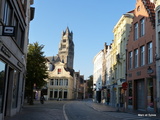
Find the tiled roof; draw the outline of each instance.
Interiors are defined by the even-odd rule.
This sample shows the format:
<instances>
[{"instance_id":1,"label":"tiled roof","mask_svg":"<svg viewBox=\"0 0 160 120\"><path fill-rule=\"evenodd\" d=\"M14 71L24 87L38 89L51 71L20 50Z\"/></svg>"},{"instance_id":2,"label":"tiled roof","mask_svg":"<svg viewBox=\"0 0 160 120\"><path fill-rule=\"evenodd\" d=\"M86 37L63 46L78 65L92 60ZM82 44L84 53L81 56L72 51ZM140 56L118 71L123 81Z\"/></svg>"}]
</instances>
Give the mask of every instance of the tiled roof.
<instances>
[{"instance_id":1,"label":"tiled roof","mask_svg":"<svg viewBox=\"0 0 160 120\"><path fill-rule=\"evenodd\" d=\"M142 0L144 5L145 6L147 11L148 11L149 16L152 23L153 27L155 27L155 9L154 11L155 7L155 4L151 2L149 1L151 0Z\"/></svg>"}]
</instances>

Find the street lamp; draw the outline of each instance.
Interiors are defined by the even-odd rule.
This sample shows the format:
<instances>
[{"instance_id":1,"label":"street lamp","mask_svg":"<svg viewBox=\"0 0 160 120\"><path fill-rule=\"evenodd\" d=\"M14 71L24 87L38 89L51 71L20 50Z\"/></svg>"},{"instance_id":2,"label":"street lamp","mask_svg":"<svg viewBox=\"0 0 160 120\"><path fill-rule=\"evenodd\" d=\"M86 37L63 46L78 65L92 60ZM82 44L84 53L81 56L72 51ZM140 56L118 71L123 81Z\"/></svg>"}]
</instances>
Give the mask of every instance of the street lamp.
<instances>
[{"instance_id":1,"label":"street lamp","mask_svg":"<svg viewBox=\"0 0 160 120\"><path fill-rule=\"evenodd\" d=\"M154 75L150 75L155 72L154 71L150 66L149 66L147 70L147 75L148 73L150 77L155 78L157 77Z\"/></svg>"},{"instance_id":2,"label":"street lamp","mask_svg":"<svg viewBox=\"0 0 160 120\"><path fill-rule=\"evenodd\" d=\"M149 74L152 74L154 72L152 68L149 66L147 70L148 75Z\"/></svg>"}]
</instances>

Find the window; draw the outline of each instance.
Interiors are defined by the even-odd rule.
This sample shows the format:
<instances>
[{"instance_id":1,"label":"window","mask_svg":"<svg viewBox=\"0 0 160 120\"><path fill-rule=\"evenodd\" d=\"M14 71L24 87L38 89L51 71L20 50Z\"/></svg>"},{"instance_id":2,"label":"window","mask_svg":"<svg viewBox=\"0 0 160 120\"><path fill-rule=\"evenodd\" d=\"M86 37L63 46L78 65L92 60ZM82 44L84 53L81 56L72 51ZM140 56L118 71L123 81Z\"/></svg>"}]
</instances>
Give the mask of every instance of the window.
<instances>
[{"instance_id":1,"label":"window","mask_svg":"<svg viewBox=\"0 0 160 120\"><path fill-rule=\"evenodd\" d=\"M62 63L64 63L64 56L62 56Z\"/></svg>"},{"instance_id":2,"label":"window","mask_svg":"<svg viewBox=\"0 0 160 120\"><path fill-rule=\"evenodd\" d=\"M23 29L24 27L23 28L19 21L21 20L18 20L17 16L15 14L13 20L13 25L15 26L16 30L15 36L15 40L19 47L23 50L24 46L24 36L25 30Z\"/></svg>"},{"instance_id":3,"label":"window","mask_svg":"<svg viewBox=\"0 0 160 120\"><path fill-rule=\"evenodd\" d=\"M158 24L160 24L160 9L158 12Z\"/></svg>"},{"instance_id":4,"label":"window","mask_svg":"<svg viewBox=\"0 0 160 120\"><path fill-rule=\"evenodd\" d=\"M50 97L52 100L53 96L53 89L50 89Z\"/></svg>"},{"instance_id":5,"label":"window","mask_svg":"<svg viewBox=\"0 0 160 120\"><path fill-rule=\"evenodd\" d=\"M62 48L66 48L66 45L62 45Z\"/></svg>"},{"instance_id":6,"label":"window","mask_svg":"<svg viewBox=\"0 0 160 120\"><path fill-rule=\"evenodd\" d=\"M140 6L138 6L137 9L137 11L140 11Z\"/></svg>"},{"instance_id":7,"label":"window","mask_svg":"<svg viewBox=\"0 0 160 120\"><path fill-rule=\"evenodd\" d=\"M141 61L140 59L141 65L141 66L145 65L145 47L143 45L140 49L141 54L140 52L141 56L140 54Z\"/></svg>"},{"instance_id":8,"label":"window","mask_svg":"<svg viewBox=\"0 0 160 120\"><path fill-rule=\"evenodd\" d=\"M54 85L54 80L52 78L50 81L50 85Z\"/></svg>"},{"instance_id":9,"label":"window","mask_svg":"<svg viewBox=\"0 0 160 120\"><path fill-rule=\"evenodd\" d=\"M64 90L64 98L67 98L67 90Z\"/></svg>"},{"instance_id":10,"label":"window","mask_svg":"<svg viewBox=\"0 0 160 120\"><path fill-rule=\"evenodd\" d=\"M54 98L58 98L58 90L56 88L54 91Z\"/></svg>"},{"instance_id":11,"label":"window","mask_svg":"<svg viewBox=\"0 0 160 120\"><path fill-rule=\"evenodd\" d=\"M4 92L5 83L4 85L5 82L5 64L4 63L0 61L0 113L2 113L3 103L4 93L3 95Z\"/></svg>"},{"instance_id":12,"label":"window","mask_svg":"<svg viewBox=\"0 0 160 120\"><path fill-rule=\"evenodd\" d=\"M5 25L10 25L11 24L12 10L12 9L9 3L6 1L4 6L4 10L3 21Z\"/></svg>"},{"instance_id":13,"label":"window","mask_svg":"<svg viewBox=\"0 0 160 120\"><path fill-rule=\"evenodd\" d=\"M53 85L58 86L58 79L55 79L55 84Z\"/></svg>"},{"instance_id":14,"label":"window","mask_svg":"<svg viewBox=\"0 0 160 120\"><path fill-rule=\"evenodd\" d=\"M63 39L63 42L66 42L66 39Z\"/></svg>"},{"instance_id":15,"label":"window","mask_svg":"<svg viewBox=\"0 0 160 120\"><path fill-rule=\"evenodd\" d=\"M132 67L132 61L133 57L132 59L133 55L132 54L134 53L130 52L129 53L129 69L133 68Z\"/></svg>"},{"instance_id":16,"label":"window","mask_svg":"<svg viewBox=\"0 0 160 120\"><path fill-rule=\"evenodd\" d=\"M58 74L61 74L61 69L58 69Z\"/></svg>"},{"instance_id":17,"label":"window","mask_svg":"<svg viewBox=\"0 0 160 120\"><path fill-rule=\"evenodd\" d=\"M59 89L59 98L63 98L62 95L63 90L61 89Z\"/></svg>"},{"instance_id":18,"label":"window","mask_svg":"<svg viewBox=\"0 0 160 120\"><path fill-rule=\"evenodd\" d=\"M134 67L137 68L138 66L138 49L134 50Z\"/></svg>"},{"instance_id":19,"label":"window","mask_svg":"<svg viewBox=\"0 0 160 120\"><path fill-rule=\"evenodd\" d=\"M68 86L68 79L64 79L64 86Z\"/></svg>"},{"instance_id":20,"label":"window","mask_svg":"<svg viewBox=\"0 0 160 120\"><path fill-rule=\"evenodd\" d=\"M20 25L19 23L18 30L17 29L18 33L17 40L18 46L20 46L20 47L23 51L24 43L24 31Z\"/></svg>"},{"instance_id":21,"label":"window","mask_svg":"<svg viewBox=\"0 0 160 120\"><path fill-rule=\"evenodd\" d=\"M144 37L145 31L145 19L144 18L140 21L141 25L140 31L141 30L140 32L142 38L143 35Z\"/></svg>"},{"instance_id":22,"label":"window","mask_svg":"<svg viewBox=\"0 0 160 120\"><path fill-rule=\"evenodd\" d=\"M137 40L138 38L138 24L137 22L134 26L134 40Z\"/></svg>"},{"instance_id":23,"label":"window","mask_svg":"<svg viewBox=\"0 0 160 120\"><path fill-rule=\"evenodd\" d=\"M63 79L60 79L59 82L59 86L63 86Z\"/></svg>"},{"instance_id":24,"label":"window","mask_svg":"<svg viewBox=\"0 0 160 120\"><path fill-rule=\"evenodd\" d=\"M18 97L18 93L19 83L18 85L19 81L19 72L16 70L14 70L13 84L13 89L12 87L13 91L12 102L12 108L17 108Z\"/></svg>"},{"instance_id":25,"label":"window","mask_svg":"<svg viewBox=\"0 0 160 120\"><path fill-rule=\"evenodd\" d=\"M148 43L147 47L148 45L148 64L152 63L153 61L153 54L152 50L153 52L152 47L152 42Z\"/></svg>"}]
</instances>

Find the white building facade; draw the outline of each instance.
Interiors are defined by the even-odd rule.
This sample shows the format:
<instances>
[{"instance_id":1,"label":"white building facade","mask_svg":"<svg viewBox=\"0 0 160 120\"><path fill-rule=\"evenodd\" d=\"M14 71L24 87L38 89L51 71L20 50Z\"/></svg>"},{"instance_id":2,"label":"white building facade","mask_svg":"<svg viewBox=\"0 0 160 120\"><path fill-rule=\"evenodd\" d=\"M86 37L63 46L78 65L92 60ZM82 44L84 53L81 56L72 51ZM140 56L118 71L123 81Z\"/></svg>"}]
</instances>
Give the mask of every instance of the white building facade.
<instances>
[{"instance_id":1,"label":"white building facade","mask_svg":"<svg viewBox=\"0 0 160 120\"><path fill-rule=\"evenodd\" d=\"M100 102L101 102L101 96L102 82L102 70L103 56L103 51L102 50L94 57L93 62L94 67L93 72L93 78L94 92L94 100Z\"/></svg>"},{"instance_id":2,"label":"white building facade","mask_svg":"<svg viewBox=\"0 0 160 120\"><path fill-rule=\"evenodd\" d=\"M74 55L74 48L73 35L72 31L71 33L68 27L67 27L65 31L62 32L62 37L60 41L58 55L56 56L46 57L46 58L48 61L47 65L48 69L49 77L47 80L47 86L48 92L46 96L46 98L51 100L56 99L74 99L76 92L75 94L76 81L74 78L74 71L73 67Z\"/></svg>"}]
</instances>

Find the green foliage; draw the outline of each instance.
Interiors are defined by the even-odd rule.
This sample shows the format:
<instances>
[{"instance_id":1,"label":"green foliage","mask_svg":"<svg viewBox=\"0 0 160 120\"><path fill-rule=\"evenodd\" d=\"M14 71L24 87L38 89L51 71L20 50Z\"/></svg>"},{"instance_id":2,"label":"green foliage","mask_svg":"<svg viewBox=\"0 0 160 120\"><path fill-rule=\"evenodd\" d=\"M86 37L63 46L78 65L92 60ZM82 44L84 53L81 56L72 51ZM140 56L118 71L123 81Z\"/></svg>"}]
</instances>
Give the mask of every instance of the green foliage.
<instances>
[{"instance_id":1,"label":"green foliage","mask_svg":"<svg viewBox=\"0 0 160 120\"><path fill-rule=\"evenodd\" d=\"M40 45L36 42L37 43L29 44L28 48L27 59L27 67L26 84L26 91L34 92L33 91L33 85L36 84L36 88L38 89L42 89L40 88L46 84L45 78L46 79L48 76L47 69L45 56L43 54L45 53L41 50L44 48L44 45Z\"/></svg>"},{"instance_id":2,"label":"green foliage","mask_svg":"<svg viewBox=\"0 0 160 120\"><path fill-rule=\"evenodd\" d=\"M92 92L93 88L93 75L89 76L89 79L87 83L88 87L88 93L91 94L92 94L93 90Z\"/></svg>"}]
</instances>

